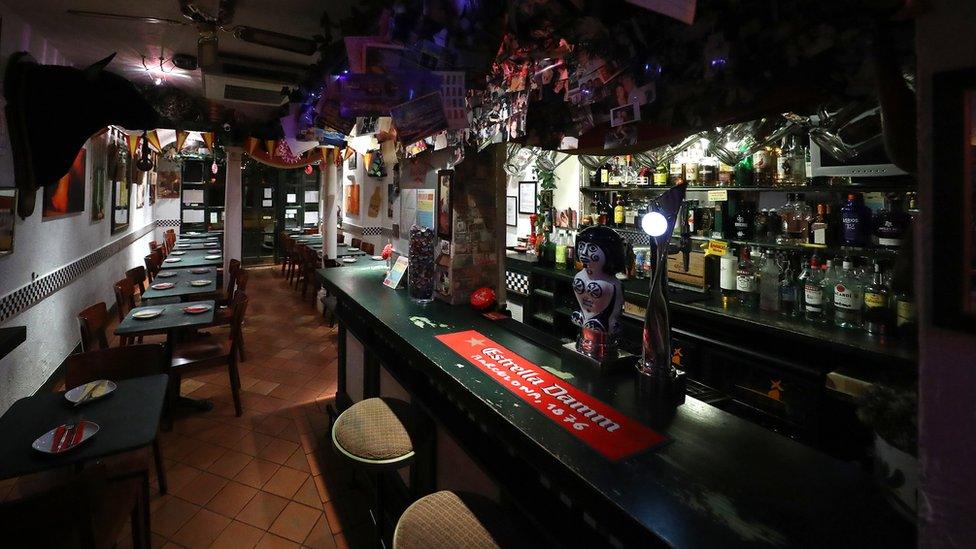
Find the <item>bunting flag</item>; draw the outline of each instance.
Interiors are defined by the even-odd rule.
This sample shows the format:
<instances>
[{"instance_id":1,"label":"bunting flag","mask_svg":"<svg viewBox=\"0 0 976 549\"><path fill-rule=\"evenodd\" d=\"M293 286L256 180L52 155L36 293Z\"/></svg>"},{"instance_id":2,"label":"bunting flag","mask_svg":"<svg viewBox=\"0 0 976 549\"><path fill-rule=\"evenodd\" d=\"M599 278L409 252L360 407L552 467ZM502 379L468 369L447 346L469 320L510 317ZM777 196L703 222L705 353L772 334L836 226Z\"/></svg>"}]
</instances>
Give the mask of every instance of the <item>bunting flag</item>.
<instances>
[{"instance_id":1,"label":"bunting flag","mask_svg":"<svg viewBox=\"0 0 976 549\"><path fill-rule=\"evenodd\" d=\"M346 147L345 152L344 150L343 158L347 160L355 154L355 150L350 147Z\"/></svg>"},{"instance_id":2,"label":"bunting flag","mask_svg":"<svg viewBox=\"0 0 976 549\"><path fill-rule=\"evenodd\" d=\"M270 154L274 155L277 145L277 140L265 140L264 143L266 151Z\"/></svg>"},{"instance_id":3,"label":"bunting flag","mask_svg":"<svg viewBox=\"0 0 976 549\"><path fill-rule=\"evenodd\" d=\"M302 168L316 164L324 164L328 159L328 149L321 147L316 147L299 155L288 155L287 159L279 155L278 140L262 140L252 137L247 137L244 144L244 151L253 159L263 164L274 167L287 169Z\"/></svg>"},{"instance_id":4,"label":"bunting flag","mask_svg":"<svg viewBox=\"0 0 976 549\"><path fill-rule=\"evenodd\" d=\"M201 132L201 136L208 150L213 151L214 147L215 136L214 132Z\"/></svg>"},{"instance_id":5,"label":"bunting flag","mask_svg":"<svg viewBox=\"0 0 976 549\"><path fill-rule=\"evenodd\" d=\"M249 137L245 139L244 149L246 153L253 156L255 152L260 144L260 140L253 137Z\"/></svg>"},{"instance_id":6,"label":"bunting flag","mask_svg":"<svg viewBox=\"0 0 976 549\"><path fill-rule=\"evenodd\" d=\"M189 135L189 131L180 130L176 130L176 138L174 147L177 153L181 152Z\"/></svg>"},{"instance_id":7,"label":"bunting flag","mask_svg":"<svg viewBox=\"0 0 976 549\"><path fill-rule=\"evenodd\" d=\"M147 132L146 138L150 146L153 150L157 152L161 152L162 146L161 148L160 140L156 129Z\"/></svg>"},{"instance_id":8,"label":"bunting flag","mask_svg":"<svg viewBox=\"0 0 976 549\"><path fill-rule=\"evenodd\" d=\"M140 136L136 133L132 133L130 134L126 134L127 145L130 158L136 158L136 152L138 151Z\"/></svg>"}]
</instances>

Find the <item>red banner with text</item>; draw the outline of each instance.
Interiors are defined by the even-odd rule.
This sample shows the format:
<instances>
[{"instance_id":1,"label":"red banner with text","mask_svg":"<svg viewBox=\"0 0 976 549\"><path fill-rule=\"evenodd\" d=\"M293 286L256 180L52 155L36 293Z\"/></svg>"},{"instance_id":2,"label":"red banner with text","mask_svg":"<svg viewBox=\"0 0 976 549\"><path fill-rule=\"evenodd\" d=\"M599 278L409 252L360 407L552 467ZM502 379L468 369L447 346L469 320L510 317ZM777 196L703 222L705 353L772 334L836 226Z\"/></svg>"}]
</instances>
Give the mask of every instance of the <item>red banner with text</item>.
<instances>
[{"instance_id":1,"label":"red banner with text","mask_svg":"<svg viewBox=\"0 0 976 549\"><path fill-rule=\"evenodd\" d=\"M610 406L547 372L540 367L474 330L441 335L436 338L551 420L610 460L616 461L665 442L665 437L642 424L624 415Z\"/></svg>"}]
</instances>

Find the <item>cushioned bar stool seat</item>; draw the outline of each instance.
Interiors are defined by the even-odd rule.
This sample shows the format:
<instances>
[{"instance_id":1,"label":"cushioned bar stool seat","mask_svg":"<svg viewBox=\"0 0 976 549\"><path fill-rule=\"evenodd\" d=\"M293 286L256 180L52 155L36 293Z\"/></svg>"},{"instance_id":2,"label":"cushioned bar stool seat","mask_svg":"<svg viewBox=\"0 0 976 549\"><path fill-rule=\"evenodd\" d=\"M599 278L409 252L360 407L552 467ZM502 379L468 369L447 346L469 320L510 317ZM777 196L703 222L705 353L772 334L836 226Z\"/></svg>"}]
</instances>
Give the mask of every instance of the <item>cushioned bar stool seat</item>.
<instances>
[{"instance_id":1,"label":"cushioned bar stool seat","mask_svg":"<svg viewBox=\"0 0 976 549\"><path fill-rule=\"evenodd\" d=\"M398 469L407 465L414 458L414 446L410 432L412 425L410 406L405 402L390 398L368 398L352 405L337 418L332 428L332 441L337 450L357 464L368 468L379 469L389 468Z\"/></svg>"},{"instance_id":2,"label":"cushioned bar stool seat","mask_svg":"<svg viewBox=\"0 0 976 549\"><path fill-rule=\"evenodd\" d=\"M456 548L473 549L505 548L520 545L498 507L486 498L473 494L439 491L418 499L403 512L394 531L392 547L396 549Z\"/></svg>"}]
</instances>

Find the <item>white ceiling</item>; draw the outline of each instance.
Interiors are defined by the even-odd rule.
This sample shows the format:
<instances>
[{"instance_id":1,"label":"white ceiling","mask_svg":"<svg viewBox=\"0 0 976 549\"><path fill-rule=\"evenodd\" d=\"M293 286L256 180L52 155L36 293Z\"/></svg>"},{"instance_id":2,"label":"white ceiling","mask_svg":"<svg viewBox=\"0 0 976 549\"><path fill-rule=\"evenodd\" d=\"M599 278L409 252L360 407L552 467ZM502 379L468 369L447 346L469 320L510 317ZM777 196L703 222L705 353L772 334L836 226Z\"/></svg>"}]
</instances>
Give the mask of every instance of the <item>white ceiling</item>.
<instances>
[{"instance_id":1,"label":"white ceiling","mask_svg":"<svg viewBox=\"0 0 976 549\"><path fill-rule=\"evenodd\" d=\"M8 7L32 24L36 32L44 36L75 66L83 67L113 52L118 54L108 69L135 81L150 82L158 75L168 83L202 96L202 82L200 70L189 72L174 69L169 61L163 64L167 75L155 70L150 75L143 67L143 55L149 68L158 69L160 55L168 60L175 53L197 54L197 30L193 25L153 24L144 22L84 17L66 13L69 9L154 17L190 22L181 15L178 0L3 0ZM323 10L328 9L334 22L347 15L352 0L239 0L230 25L246 25L294 35L311 37L322 32L319 23ZM242 42L229 33L221 32L219 38L219 51L229 53L304 65L313 63L317 58ZM197 0L194 5L209 14L216 14L217 0Z\"/></svg>"}]
</instances>

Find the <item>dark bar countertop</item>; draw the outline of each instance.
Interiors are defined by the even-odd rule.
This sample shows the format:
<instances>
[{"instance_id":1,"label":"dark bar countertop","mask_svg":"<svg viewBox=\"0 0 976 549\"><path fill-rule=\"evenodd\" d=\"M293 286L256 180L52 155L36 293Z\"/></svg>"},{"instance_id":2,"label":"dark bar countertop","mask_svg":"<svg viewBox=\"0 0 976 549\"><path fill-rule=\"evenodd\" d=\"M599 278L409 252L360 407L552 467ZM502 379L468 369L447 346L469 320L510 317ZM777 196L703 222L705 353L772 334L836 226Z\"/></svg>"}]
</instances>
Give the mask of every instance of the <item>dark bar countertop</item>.
<instances>
[{"instance_id":1,"label":"dark bar countertop","mask_svg":"<svg viewBox=\"0 0 976 549\"><path fill-rule=\"evenodd\" d=\"M534 469L567 486L566 490L585 495L584 504L621 517L614 534L626 542L662 542L677 547L732 546L913 546L912 528L893 513L868 475L854 465L840 461L690 397L668 424L654 426L649 405L636 394L633 372L601 375L578 364L563 364L558 354L528 337L532 330L511 329L512 320L491 321L467 307L436 302L422 307L410 301L405 290L391 290L382 286L385 270L376 264L319 270L319 274L327 289L337 297L344 322L351 316L353 335L384 338L398 350L398 357L379 357L392 365L407 362L429 383L441 383L458 395L473 397L471 412L498 420L500 445L515 445L519 458L531 462ZM616 462L609 461L504 388L435 339L436 335L474 329L627 415L668 436L667 444ZM411 318L419 316L446 327L418 327Z\"/></svg>"}]
</instances>

